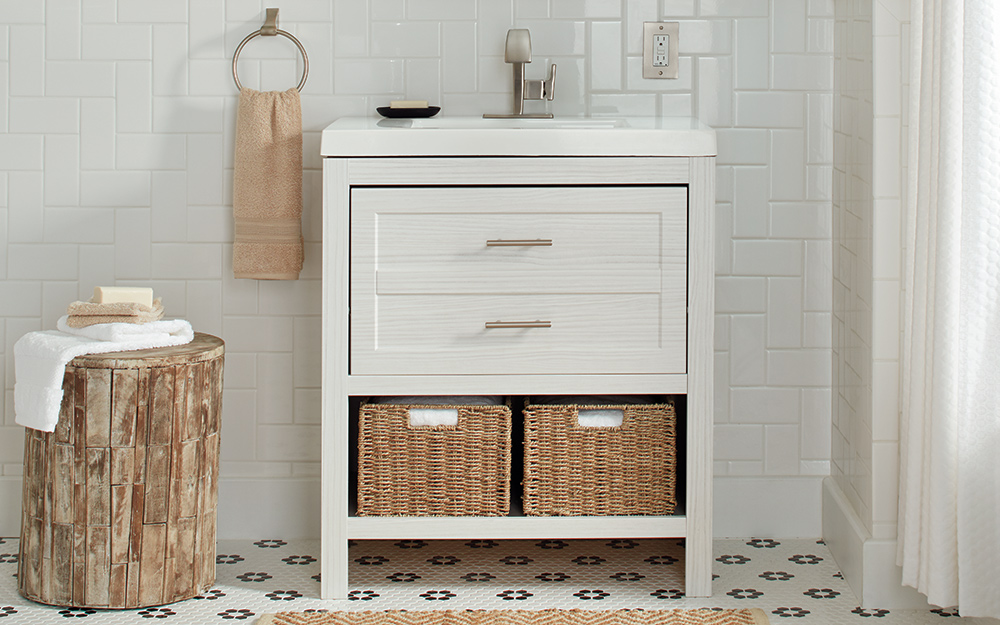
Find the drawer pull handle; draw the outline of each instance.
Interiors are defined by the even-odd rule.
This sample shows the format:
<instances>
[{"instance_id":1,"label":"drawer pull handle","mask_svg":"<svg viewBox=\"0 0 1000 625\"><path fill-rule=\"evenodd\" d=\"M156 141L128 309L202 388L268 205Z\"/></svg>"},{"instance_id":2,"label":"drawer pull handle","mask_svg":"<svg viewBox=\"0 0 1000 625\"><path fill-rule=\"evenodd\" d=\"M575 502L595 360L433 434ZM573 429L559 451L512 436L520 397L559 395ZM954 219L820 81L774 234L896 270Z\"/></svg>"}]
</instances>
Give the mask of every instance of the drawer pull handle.
<instances>
[{"instance_id":1,"label":"drawer pull handle","mask_svg":"<svg viewBox=\"0 0 1000 625\"><path fill-rule=\"evenodd\" d=\"M519 240L511 240L497 239L495 240L487 240L486 245L489 246L552 246L553 243L552 239Z\"/></svg>"},{"instance_id":2,"label":"drawer pull handle","mask_svg":"<svg viewBox=\"0 0 1000 625\"><path fill-rule=\"evenodd\" d=\"M552 325L551 321L539 321L513 321L507 322L503 321L487 322L484 324L486 329L520 328L550 328Z\"/></svg>"}]
</instances>

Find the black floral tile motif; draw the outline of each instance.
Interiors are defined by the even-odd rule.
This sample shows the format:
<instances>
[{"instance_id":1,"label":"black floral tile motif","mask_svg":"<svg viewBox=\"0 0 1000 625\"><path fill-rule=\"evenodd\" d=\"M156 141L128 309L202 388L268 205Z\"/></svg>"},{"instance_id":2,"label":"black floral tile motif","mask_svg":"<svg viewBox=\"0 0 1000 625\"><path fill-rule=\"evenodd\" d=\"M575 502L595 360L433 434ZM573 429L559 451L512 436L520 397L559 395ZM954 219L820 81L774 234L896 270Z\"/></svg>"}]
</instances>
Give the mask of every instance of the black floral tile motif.
<instances>
[{"instance_id":1,"label":"black floral tile motif","mask_svg":"<svg viewBox=\"0 0 1000 625\"><path fill-rule=\"evenodd\" d=\"M550 573L548 572L544 572L534 577L534 578L544 582L562 582L571 579L571 576L561 572Z\"/></svg>"},{"instance_id":2,"label":"black floral tile motif","mask_svg":"<svg viewBox=\"0 0 1000 625\"><path fill-rule=\"evenodd\" d=\"M764 595L762 592L752 588L743 589L735 588L725 594L736 599L756 599Z\"/></svg>"},{"instance_id":3,"label":"black floral tile motif","mask_svg":"<svg viewBox=\"0 0 1000 625\"><path fill-rule=\"evenodd\" d=\"M348 545L348 548L356 547L359 543L357 541L353 540L349 540L347 541Z\"/></svg>"},{"instance_id":4,"label":"black floral tile motif","mask_svg":"<svg viewBox=\"0 0 1000 625\"><path fill-rule=\"evenodd\" d=\"M353 561L363 566L376 566L383 565L391 560L380 555L361 556Z\"/></svg>"},{"instance_id":5,"label":"black floral tile motif","mask_svg":"<svg viewBox=\"0 0 1000 625\"><path fill-rule=\"evenodd\" d=\"M449 600L457 596L457 595L448 590L429 590L418 595L428 601L439 600Z\"/></svg>"},{"instance_id":6,"label":"black floral tile motif","mask_svg":"<svg viewBox=\"0 0 1000 625\"><path fill-rule=\"evenodd\" d=\"M951 607L953 608L941 608L931 609L930 612L944 618L953 617L961 617L957 608Z\"/></svg>"},{"instance_id":7,"label":"black floral tile motif","mask_svg":"<svg viewBox=\"0 0 1000 625\"><path fill-rule=\"evenodd\" d=\"M504 600L525 600L534 595L526 590L505 590L495 596Z\"/></svg>"},{"instance_id":8,"label":"black floral tile motif","mask_svg":"<svg viewBox=\"0 0 1000 625\"><path fill-rule=\"evenodd\" d=\"M662 555L658 556L652 556L643 560L652 565L672 565L678 562L679 560L673 556L667 555Z\"/></svg>"},{"instance_id":9,"label":"black floral tile motif","mask_svg":"<svg viewBox=\"0 0 1000 625\"><path fill-rule=\"evenodd\" d=\"M248 572L237 576L237 579L244 582L262 582L268 579L272 579L272 576L264 572Z\"/></svg>"},{"instance_id":10,"label":"black floral tile motif","mask_svg":"<svg viewBox=\"0 0 1000 625\"><path fill-rule=\"evenodd\" d=\"M287 542L279 539L265 539L252 543L256 546L260 548L279 548L283 546L287 545Z\"/></svg>"},{"instance_id":11,"label":"black floral tile motif","mask_svg":"<svg viewBox=\"0 0 1000 625\"><path fill-rule=\"evenodd\" d=\"M843 580L844 578L842 573L838 571L838 572L833 575L832 577Z\"/></svg>"},{"instance_id":12,"label":"black floral tile motif","mask_svg":"<svg viewBox=\"0 0 1000 625\"><path fill-rule=\"evenodd\" d=\"M390 581L406 583L416 581L417 579L421 579L421 576L415 573L409 572L405 573L401 572L397 572L385 577Z\"/></svg>"},{"instance_id":13,"label":"black floral tile motif","mask_svg":"<svg viewBox=\"0 0 1000 625\"><path fill-rule=\"evenodd\" d=\"M244 561L245 560L242 556L234 554L230 555L224 554L217 554L216 559L216 565L229 565Z\"/></svg>"},{"instance_id":14,"label":"black floral tile motif","mask_svg":"<svg viewBox=\"0 0 1000 625\"><path fill-rule=\"evenodd\" d=\"M440 566L452 566L462 561L454 555L437 555L425 561L433 565Z\"/></svg>"},{"instance_id":15,"label":"black floral tile motif","mask_svg":"<svg viewBox=\"0 0 1000 625\"><path fill-rule=\"evenodd\" d=\"M379 594L372 590L353 590L348 593L348 600L357 601L370 601L380 596Z\"/></svg>"},{"instance_id":16,"label":"black floral tile motif","mask_svg":"<svg viewBox=\"0 0 1000 625\"><path fill-rule=\"evenodd\" d=\"M799 607L779 607L771 612L779 617L786 618L792 617L799 618L805 617L811 612Z\"/></svg>"},{"instance_id":17,"label":"black floral tile motif","mask_svg":"<svg viewBox=\"0 0 1000 625\"><path fill-rule=\"evenodd\" d=\"M717 574L713 574L712 577L712 579L713 581L720 578L721 577Z\"/></svg>"},{"instance_id":18,"label":"black floral tile motif","mask_svg":"<svg viewBox=\"0 0 1000 625\"><path fill-rule=\"evenodd\" d=\"M247 609L228 609L223 612L218 613L218 616L226 620L244 620L256 615L255 613Z\"/></svg>"},{"instance_id":19,"label":"black floral tile motif","mask_svg":"<svg viewBox=\"0 0 1000 625\"><path fill-rule=\"evenodd\" d=\"M639 546L639 543L633 540L629 539L617 539L609 541L609 542L605 545L614 549L633 549Z\"/></svg>"},{"instance_id":20,"label":"black floral tile motif","mask_svg":"<svg viewBox=\"0 0 1000 625\"><path fill-rule=\"evenodd\" d=\"M685 595L683 591L678 589L659 589L649 594L657 599L665 599L676 600L683 599Z\"/></svg>"},{"instance_id":21,"label":"black floral tile motif","mask_svg":"<svg viewBox=\"0 0 1000 625\"><path fill-rule=\"evenodd\" d=\"M58 614L64 618L83 618L95 614L97 610L89 608L69 608L58 611Z\"/></svg>"},{"instance_id":22,"label":"black floral tile motif","mask_svg":"<svg viewBox=\"0 0 1000 625\"><path fill-rule=\"evenodd\" d=\"M534 560L526 556L507 556L498 560L505 565L526 565L534 561Z\"/></svg>"},{"instance_id":23,"label":"black floral tile motif","mask_svg":"<svg viewBox=\"0 0 1000 625\"><path fill-rule=\"evenodd\" d=\"M569 543L561 540L542 540L534 544L543 549L563 549L569 546Z\"/></svg>"},{"instance_id":24,"label":"black floral tile motif","mask_svg":"<svg viewBox=\"0 0 1000 625\"><path fill-rule=\"evenodd\" d=\"M599 589L590 590L586 589L582 589L572 595L582 600L603 600L611 595L609 593Z\"/></svg>"},{"instance_id":25,"label":"black floral tile motif","mask_svg":"<svg viewBox=\"0 0 1000 625\"><path fill-rule=\"evenodd\" d=\"M6 539L2 538L0 538L0 545L2 545L7 543Z\"/></svg>"},{"instance_id":26,"label":"black floral tile motif","mask_svg":"<svg viewBox=\"0 0 1000 625\"><path fill-rule=\"evenodd\" d=\"M815 599L833 599L840 595L841 593L835 590L828 588L811 588L803 593L805 595Z\"/></svg>"},{"instance_id":27,"label":"black floral tile motif","mask_svg":"<svg viewBox=\"0 0 1000 625\"><path fill-rule=\"evenodd\" d=\"M137 613L143 618L150 618L165 619L177 614L169 608L147 608Z\"/></svg>"},{"instance_id":28,"label":"black floral tile motif","mask_svg":"<svg viewBox=\"0 0 1000 625\"><path fill-rule=\"evenodd\" d=\"M310 577L312 579L317 582L321 582L321 574L316 574Z\"/></svg>"},{"instance_id":29,"label":"black floral tile motif","mask_svg":"<svg viewBox=\"0 0 1000 625\"><path fill-rule=\"evenodd\" d=\"M12 614L16 614L17 610L12 606L2 606L0 609L0 618L6 617Z\"/></svg>"},{"instance_id":30,"label":"black floral tile motif","mask_svg":"<svg viewBox=\"0 0 1000 625\"><path fill-rule=\"evenodd\" d=\"M571 561L579 566L599 566L607 560L598 556L578 556Z\"/></svg>"},{"instance_id":31,"label":"black floral tile motif","mask_svg":"<svg viewBox=\"0 0 1000 625\"><path fill-rule=\"evenodd\" d=\"M632 582L639 581L647 577L635 572L619 572L609 576L609 578L617 581Z\"/></svg>"},{"instance_id":32,"label":"black floral tile motif","mask_svg":"<svg viewBox=\"0 0 1000 625\"><path fill-rule=\"evenodd\" d=\"M815 565L823 561L823 558L812 554L796 554L787 559L795 564L804 565Z\"/></svg>"},{"instance_id":33,"label":"black floral tile motif","mask_svg":"<svg viewBox=\"0 0 1000 625\"><path fill-rule=\"evenodd\" d=\"M329 611L330 610L324 609L318 609L311 608L303 610L303 612L308 613L325 613Z\"/></svg>"},{"instance_id":34,"label":"black floral tile motif","mask_svg":"<svg viewBox=\"0 0 1000 625\"><path fill-rule=\"evenodd\" d=\"M780 545L781 543L772 539L764 539L754 538L747 542L746 541L746 545L756 548L765 548L772 549Z\"/></svg>"},{"instance_id":35,"label":"black floral tile motif","mask_svg":"<svg viewBox=\"0 0 1000 625\"><path fill-rule=\"evenodd\" d=\"M289 565L307 565L317 561L317 558L307 555L292 555L281 559L281 561Z\"/></svg>"},{"instance_id":36,"label":"black floral tile motif","mask_svg":"<svg viewBox=\"0 0 1000 625\"><path fill-rule=\"evenodd\" d=\"M221 597L225 597L226 593L219 589L211 589L205 594L196 596L192 599L201 600L216 600Z\"/></svg>"},{"instance_id":37,"label":"black floral tile motif","mask_svg":"<svg viewBox=\"0 0 1000 625\"><path fill-rule=\"evenodd\" d=\"M0 564L5 563L18 563L18 555L16 554L2 553L4 554L0 554Z\"/></svg>"},{"instance_id":38,"label":"black floral tile motif","mask_svg":"<svg viewBox=\"0 0 1000 625\"><path fill-rule=\"evenodd\" d=\"M825 541L822 539L818 539L816 542L817 545L826 545Z\"/></svg>"},{"instance_id":39,"label":"black floral tile motif","mask_svg":"<svg viewBox=\"0 0 1000 625\"><path fill-rule=\"evenodd\" d=\"M742 555L723 555L715 560L726 565L742 565L747 563L751 561L751 559Z\"/></svg>"},{"instance_id":40,"label":"black floral tile motif","mask_svg":"<svg viewBox=\"0 0 1000 625\"><path fill-rule=\"evenodd\" d=\"M297 591L293 590L286 591L284 590L276 590L264 595L269 599L273 601L292 601L302 597L303 595Z\"/></svg>"},{"instance_id":41,"label":"black floral tile motif","mask_svg":"<svg viewBox=\"0 0 1000 625\"><path fill-rule=\"evenodd\" d=\"M395 546L401 549L420 549L425 547L429 545L429 543L423 540L401 540L394 543Z\"/></svg>"},{"instance_id":42,"label":"black floral tile motif","mask_svg":"<svg viewBox=\"0 0 1000 625\"><path fill-rule=\"evenodd\" d=\"M851 611L851 612L861 617L869 617L882 618L890 613L888 610L880 609L869 610L861 608L860 605Z\"/></svg>"},{"instance_id":43,"label":"black floral tile motif","mask_svg":"<svg viewBox=\"0 0 1000 625\"><path fill-rule=\"evenodd\" d=\"M795 576L789 573L782 571L775 572L771 571L766 571L757 576L763 579L770 581L787 581L793 579Z\"/></svg>"},{"instance_id":44,"label":"black floral tile motif","mask_svg":"<svg viewBox=\"0 0 1000 625\"><path fill-rule=\"evenodd\" d=\"M492 540L471 540L463 544L471 548L477 549L481 548L486 549L494 548L500 546L499 542Z\"/></svg>"},{"instance_id":45,"label":"black floral tile motif","mask_svg":"<svg viewBox=\"0 0 1000 625\"><path fill-rule=\"evenodd\" d=\"M473 572L462 576L461 579L468 582L487 582L491 580L496 579L496 576L486 572Z\"/></svg>"}]
</instances>

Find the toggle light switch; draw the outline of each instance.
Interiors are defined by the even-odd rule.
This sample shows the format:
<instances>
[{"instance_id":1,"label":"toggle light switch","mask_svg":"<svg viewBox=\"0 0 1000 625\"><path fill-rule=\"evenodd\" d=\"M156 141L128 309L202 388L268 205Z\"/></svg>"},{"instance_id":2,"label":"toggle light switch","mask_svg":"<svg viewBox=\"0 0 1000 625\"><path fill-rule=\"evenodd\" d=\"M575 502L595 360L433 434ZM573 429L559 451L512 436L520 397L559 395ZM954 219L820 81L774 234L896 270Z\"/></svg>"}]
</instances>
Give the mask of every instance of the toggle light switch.
<instances>
[{"instance_id":1,"label":"toggle light switch","mask_svg":"<svg viewBox=\"0 0 1000 625\"><path fill-rule=\"evenodd\" d=\"M679 22L644 22L643 53L643 78L678 78L679 71L678 58Z\"/></svg>"}]
</instances>

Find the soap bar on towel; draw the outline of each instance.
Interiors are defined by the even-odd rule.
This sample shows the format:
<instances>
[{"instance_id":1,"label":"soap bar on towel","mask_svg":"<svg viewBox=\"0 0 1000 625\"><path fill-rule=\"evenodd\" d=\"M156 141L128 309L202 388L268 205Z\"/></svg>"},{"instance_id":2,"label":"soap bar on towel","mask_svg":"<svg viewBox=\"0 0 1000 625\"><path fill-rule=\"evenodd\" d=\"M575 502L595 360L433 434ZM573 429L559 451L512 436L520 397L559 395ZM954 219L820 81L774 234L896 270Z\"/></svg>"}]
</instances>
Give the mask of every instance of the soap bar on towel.
<instances>
[{"instance_id":1,"label":"soap bar on towel","mask_svg":"<svg viewBox=\"0 0 1000 625\"><path fill-rule=\"evenodd\" d=\"M234 225L233 268L235 278L297 280L303 264L303 242L301 230L302 198L302 126L299 93L296 87L283 92L260 92L245 87L240 92L236 126L233 203Z\"/></svg>"},{"instance_id":2,"label":"soap bar on towel","mask_svg":"<svg viewBox=\"0 0 1000 625\"><path fill-rule=\"evenodd\" d=\"M143 305L151 308L153 304L153 288L144 287L95 286L93 298L91 300L92 303L102 304L129 302Z\"/></svg>"}]
</instances>

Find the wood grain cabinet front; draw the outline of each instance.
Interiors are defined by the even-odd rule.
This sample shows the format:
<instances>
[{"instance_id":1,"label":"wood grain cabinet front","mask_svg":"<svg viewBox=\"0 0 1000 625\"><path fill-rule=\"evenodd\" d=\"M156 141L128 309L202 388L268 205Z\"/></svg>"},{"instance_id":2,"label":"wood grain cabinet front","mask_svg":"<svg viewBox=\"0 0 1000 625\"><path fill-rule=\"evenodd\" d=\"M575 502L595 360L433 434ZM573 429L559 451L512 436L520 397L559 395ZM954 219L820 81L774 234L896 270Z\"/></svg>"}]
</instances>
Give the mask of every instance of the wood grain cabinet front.
<instances>
[{"instance_id":1,"label":"wood grain cabinet front","mask_svg":"<svg viewBox=\"0 0 1000 625\"><path fill-rule=\"evenodd\" d=\"M494 186L354 188L351 193L351 337L351 375L482 374L686 373L687 187L662 185L610 185L604 186L498 187Z\"/></svg>"}]
</instances>

